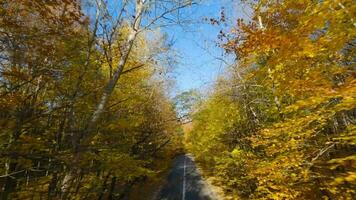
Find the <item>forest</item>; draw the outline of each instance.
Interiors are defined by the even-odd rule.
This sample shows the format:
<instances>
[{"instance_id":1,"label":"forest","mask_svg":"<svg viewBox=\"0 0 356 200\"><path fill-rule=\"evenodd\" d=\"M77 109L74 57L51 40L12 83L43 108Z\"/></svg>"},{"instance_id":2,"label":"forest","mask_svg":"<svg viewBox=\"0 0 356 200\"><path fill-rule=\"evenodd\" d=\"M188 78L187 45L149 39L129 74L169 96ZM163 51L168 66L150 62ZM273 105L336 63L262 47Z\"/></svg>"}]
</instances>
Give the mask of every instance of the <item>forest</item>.
<instances>
[{"instance_id":1,"label":"forest","mask_svg":"<svg viewBox=\"0 0 356 200\"><path fill-rule=\"evenodd\" d=\"M276 1L262 0L254 3L253 21L238 20L231 30L230 34L224 34L226 38L223 47L229 53L235 55L237 61L217 81L212 94L206 99L199 102L193 115L192 131L186 137L188 148L193 153L210 176L216 176L218 184L223 186L229 195L235 199L354 199L356 186L356 149L355 108L356 104L355 65L355 26L354 19L356 8L352 1L311 1L307 0L295 1Z\"/></svg>"},{"instance_id":2,"label":"forest","mask_svg":"<svg viewBox=\"0 0 356 200\"><path fill-rule=\"evenodd\" d=\"M356 75L355 67L356 35L356 5L353 0L243 0L235 1L249 7L251 19L228 20L229 12L222 8L219 17L205 16L210 27L223 27L216 37L217 46L224 52L221 59L228 63L209 89L185 91L172 97L174 81L170 74L176 63L174 49L163 29L172 26L183 26L193 22L183 10L206 3L202 0L0 0L0 199L48 199L61 200L74 199L147 199L168 173L178 155L191 153L204 178L213 178L213 184L222 190L224 199L327 200L352 200L356 195ZM149 188L147 194L142 194L143 188Z\"/></svg>"}]
</instances>

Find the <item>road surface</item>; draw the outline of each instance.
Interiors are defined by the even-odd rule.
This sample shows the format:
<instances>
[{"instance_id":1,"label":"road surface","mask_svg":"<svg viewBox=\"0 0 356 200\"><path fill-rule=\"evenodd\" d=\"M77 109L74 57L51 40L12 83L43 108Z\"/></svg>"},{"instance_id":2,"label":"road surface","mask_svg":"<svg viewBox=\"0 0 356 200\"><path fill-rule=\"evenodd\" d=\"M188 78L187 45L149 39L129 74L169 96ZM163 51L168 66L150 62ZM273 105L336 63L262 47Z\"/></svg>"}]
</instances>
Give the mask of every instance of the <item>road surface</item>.
<instances>
[{"instance_id":1,"label":"road surface","mask_svg":"<svg viewBox=\"0 0 356 200\"><path fill-rule=\"evenodd\" d=\"M180 155L176 160L174 164L173 168L168 176L165 184L162 188L158 196L157 200L217 200L217 199L207 183L204 182L198 171L195 166L194 162L191 156L187 155Z\"/></svg>"}]
</instances>

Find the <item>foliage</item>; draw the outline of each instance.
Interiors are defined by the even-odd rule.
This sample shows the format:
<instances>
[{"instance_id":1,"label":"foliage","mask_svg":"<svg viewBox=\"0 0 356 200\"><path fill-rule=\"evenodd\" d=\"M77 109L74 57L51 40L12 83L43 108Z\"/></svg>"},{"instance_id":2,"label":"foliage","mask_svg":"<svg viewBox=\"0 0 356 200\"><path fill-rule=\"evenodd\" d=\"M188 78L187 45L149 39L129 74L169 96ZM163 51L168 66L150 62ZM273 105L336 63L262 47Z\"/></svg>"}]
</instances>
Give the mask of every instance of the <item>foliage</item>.
<instances>
[{"instance_id":1,"label":"foliage","mask_svg":"<svg viewBox=\"0 0 356 200\"><path fill-rule=\"evenodd\" d=\"M355 35L353 17L355 6L350 0L336 1L262 1L249 1L253 9L253 19L247 23L239 19L237 27L232 29L232 35L224 46L227 52L234 53L238 59L235 67L229 69L229 76L222 78L214 89L214 93L200 108L198 112L193 118L194 129L188 136L188 147L213 176L218 176L221 184L225 186L227 193L236 198L245 199L352 199L356 194L355 170L356 162L354 154L355 150L355 74L354 70Z\"/></svg>"},{"instance_id":2,"label":"foliage","mask_svg":"<svg viewBox=\"0 0 356 200\"><path fill-rule=\"evenodd\" d=\"M195 90L190 90L181 93L175 96L174 100L176 105L175 106L181 120L181 121L186 122L190 121L191 119L191 115L194 111L195 108L194 107L201 101L201 97L199 93Z\"/></svg>"},{"instance_id":3,"label":"foliage","mask_svg":"<svg viewBox=\"0 0 356 200\"><path fill-rule=\"evenodd\" d=\"M152 59L140 68L136 67L143 62L143 58L150 57L150 40L143 34L138 38L126 63L126 69L111 97L95 129L95 135L88 145L78 145L87 129L88 122L97 106L105 85L112 76L110 66L117 65L120 55L119 47L128 33L126 26L119 27L119 34L114 37L115 43L111 52L114 55L110 61L104 54L102 50L109 47L104 43L92 42L92 31L87 18L76 1L63 0L47 1L34 1L15 0L11 1L0 1L0 156L0 177L1 199L86 199L121 198L128 193L133 184L144 181L148 177L154 176L165 168L155 163L168 163L179 147L181 138L173 104L166 95L165 81L157 76L156 70L162 68ZM66 176L73 171L77 174L69 182ZM78 153L80 151L80 159L76 161Z\"/></svg>"}]
</instances>

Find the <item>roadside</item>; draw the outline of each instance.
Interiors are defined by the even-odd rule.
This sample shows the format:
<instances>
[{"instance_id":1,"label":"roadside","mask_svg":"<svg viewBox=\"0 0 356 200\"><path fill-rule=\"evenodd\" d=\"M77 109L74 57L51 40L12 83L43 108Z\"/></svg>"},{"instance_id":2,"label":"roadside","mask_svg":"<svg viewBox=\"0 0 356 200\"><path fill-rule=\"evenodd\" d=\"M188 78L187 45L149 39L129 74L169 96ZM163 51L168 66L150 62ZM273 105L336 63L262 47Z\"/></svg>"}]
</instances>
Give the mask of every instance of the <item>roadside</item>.
<instances>
[{"instance_id":1,"label":"roadside","mask_svg":"<svg viewBox=\"0 0 356 200\"><path fill-rule=\"evenodd\" d=\"M160 165L162 170L155 175L151 177L147 177L147 179L146 180L136 184L132 187L130 192L128 196L124 198L126 199L124 200L151 200L156 199L157 196L162 187L165 183L165 178L167 177L171 170L170 170L174 165L175 159L171 158L168 163L167 160L163 160L155 165Z\"/></svg>"},{"instance_id":2,"label":"roadside","mask_svg":"<svg viewBox=\"0 0 356 200\"><path fill-rule=\"evenodd\" d=\"M215 184L216 182L216 178L209 176L208 177L197 163L196 165L197 169L201 175L205 183L210 189L216 198L218 200L227 200L227 198L224 192L223 188L220 187Z\"/></svg>"}]
</instances>

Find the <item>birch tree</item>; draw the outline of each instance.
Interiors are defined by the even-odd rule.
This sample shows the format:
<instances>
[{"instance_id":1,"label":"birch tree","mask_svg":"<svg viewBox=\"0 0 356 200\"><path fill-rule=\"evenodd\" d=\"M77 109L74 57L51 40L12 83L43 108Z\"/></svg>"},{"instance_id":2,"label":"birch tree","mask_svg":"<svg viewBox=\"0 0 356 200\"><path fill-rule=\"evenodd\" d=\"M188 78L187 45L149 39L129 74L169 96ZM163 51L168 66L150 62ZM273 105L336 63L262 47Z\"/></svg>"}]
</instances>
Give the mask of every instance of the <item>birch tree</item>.
<instances>
[{"instance_id":1,"label":"birch tree","mask_svg":"<svg viewBox=\"0 0 356 200\"><path fill-rule=\"evenodd\" d=\"M74 166L77 166L81 159L81 153L86 145L90 143L95 136L98 121L101 117L114 90L117 85L120 78L125 71L125 67L132 52L132 49L139 35L145 33L146 31L169 25L178 25L184 22L181 10L197 3L190 0L174 0L170 1L152 0L140 0L130 1L128 0L122 1L116 5L114 1L110 2L106 2L102 0L95 0L96 18L94 25L94 36L97 43L102 43L106 47L101 50L109 64L110 70L110 78L104 87L99 101L85 128L81 134L74 136L75 153L72 168L68 174L64 178L62 186L63 198L67 198L67 192L70 186L70 183L77 174L79 170ZM121 44L119 50L120 53L118 62L114 67L112 62L114 54L112 50L120 34L120 28L126 27L128 31L125 35L124 41ZM144 63L150 60L141 59L143 63L134 68L144 67ZM109 7L115 7L112 12Z\"/></svg>"}]
</instances>

